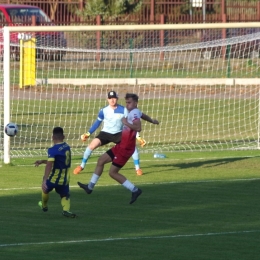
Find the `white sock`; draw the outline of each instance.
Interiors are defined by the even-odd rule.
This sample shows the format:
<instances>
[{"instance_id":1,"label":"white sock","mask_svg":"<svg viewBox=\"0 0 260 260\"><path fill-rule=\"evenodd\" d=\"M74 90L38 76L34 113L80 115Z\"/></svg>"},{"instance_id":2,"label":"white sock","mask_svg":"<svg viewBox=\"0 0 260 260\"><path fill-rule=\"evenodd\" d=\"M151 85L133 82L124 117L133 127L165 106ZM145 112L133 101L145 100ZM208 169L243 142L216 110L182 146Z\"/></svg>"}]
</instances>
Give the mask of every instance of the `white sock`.
<instances>
[{"instance_id":1,"label":"white sock","mask_svg":"<svg viewBox=\"0 0 260 260\"><path fill-rule=\"evenodd\" d=\"M126 180L122 185L127 189L131 191L132 192L136 191L138 189L133 185L135 184L133 184L128 180Z\"/></svg>"}]
</instances>

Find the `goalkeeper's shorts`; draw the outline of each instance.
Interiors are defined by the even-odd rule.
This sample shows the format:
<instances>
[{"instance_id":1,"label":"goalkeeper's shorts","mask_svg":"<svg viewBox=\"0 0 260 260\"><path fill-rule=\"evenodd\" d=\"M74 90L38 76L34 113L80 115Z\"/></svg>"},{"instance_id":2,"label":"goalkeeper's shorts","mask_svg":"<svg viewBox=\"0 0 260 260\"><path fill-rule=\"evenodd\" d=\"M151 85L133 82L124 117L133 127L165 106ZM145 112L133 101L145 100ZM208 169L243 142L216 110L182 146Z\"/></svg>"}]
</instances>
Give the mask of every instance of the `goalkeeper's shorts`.
<instances>
[{"instance_id":1,"label":"goalkeeper's shorts","mask_svg":"<svg viewBox=\"0 0 260 260\"><path fill-rule=\"evenodd\" d=\"M120 142L121 140L122 132L116 133L117 134L112 134L102 131L94 138L98 138L100 140L101 144L101 146L105 145L111 142L116 143L116 144Z\"/></svg>"}]
</instances>

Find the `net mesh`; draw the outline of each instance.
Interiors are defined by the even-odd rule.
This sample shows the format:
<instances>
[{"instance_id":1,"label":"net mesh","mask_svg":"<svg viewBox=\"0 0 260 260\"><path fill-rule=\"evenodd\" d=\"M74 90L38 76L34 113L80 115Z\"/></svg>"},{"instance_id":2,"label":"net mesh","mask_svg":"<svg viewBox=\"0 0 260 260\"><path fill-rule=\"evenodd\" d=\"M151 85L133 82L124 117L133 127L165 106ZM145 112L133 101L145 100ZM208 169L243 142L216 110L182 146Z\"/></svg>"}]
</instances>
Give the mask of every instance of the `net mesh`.
<instances>
[{"instance_id":1,"label":"net mesh","mask_svg":"<svg viewBox=\"0 0 260 260\"><path fill-rule=\"evenodd\" d=\"M106 97L108 91L113 90L119 93L119 103L124 105L124 97L127 92L136 93L140 96L139 107L143 112L160 121L159 127L143 121L143 130L140 135L147 141L147 145L140 152L197 150L242 149L258 149L259 121L259 52L260 34L257 29L231 29L224 31L227 38L223 39L223 30L197 30L140 31L120 31L102 32L99 39L96 32L65 32L30 33L28 39L19 42L17 33L11 33L11 87L11 121L17 123L20 130L18 135L11 139L11 155L16 156L29 156L47 153L46 150L51 144L52 127L59 126L64 128L67 142L71 145L74 154L82 154L87 144L81 142L80 135L87 131L97 117L99 109L107 104ZM36 37L35 56L35 73L31 73L32 62L24 53L24 49L33 48L25 43L32 38ZM21 86L21 72L28 78L35 76L35 84ZM97 149L95 153L102 153L111 145ZM3 55L3 37L0 37L1 52ZM1 64L1 80L3 84L3 68ZM98 131L89 138L94 138Z\"/></svg>"}]
</instances>

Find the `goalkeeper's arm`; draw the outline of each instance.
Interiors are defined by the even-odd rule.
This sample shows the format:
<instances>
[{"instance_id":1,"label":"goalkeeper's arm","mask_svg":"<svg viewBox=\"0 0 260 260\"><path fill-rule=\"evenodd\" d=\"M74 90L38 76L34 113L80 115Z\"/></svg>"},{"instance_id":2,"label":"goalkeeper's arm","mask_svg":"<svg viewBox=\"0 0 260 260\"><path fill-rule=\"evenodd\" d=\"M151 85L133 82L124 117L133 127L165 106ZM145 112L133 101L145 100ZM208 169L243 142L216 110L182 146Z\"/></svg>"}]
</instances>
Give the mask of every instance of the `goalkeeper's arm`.
<instances>
[{"instance_id":1,"label":"goalkeeper's arm","mask_svg":"<svg viewBox=\"0 0 260 260\"><path fill-rule=\"evenodd\" d=\"M139 135L139 131L138 133L137 131L136 138L142 148L143 147L146 145L146 141Z\"/></svg>"},{"instance_id":2,"label":"goalkeeper's arm","mask_svg":"<svg viewBox=\"0 0 260 260\"><path fill-rule=\"evenodd\" d=\"M81 139L83 142L87 140L92 133L95 132L95 131L100 125L102 121L101 121L98 119L97 119L90 128L88 132L81 135Z\"/></svg>"}]
</instances>

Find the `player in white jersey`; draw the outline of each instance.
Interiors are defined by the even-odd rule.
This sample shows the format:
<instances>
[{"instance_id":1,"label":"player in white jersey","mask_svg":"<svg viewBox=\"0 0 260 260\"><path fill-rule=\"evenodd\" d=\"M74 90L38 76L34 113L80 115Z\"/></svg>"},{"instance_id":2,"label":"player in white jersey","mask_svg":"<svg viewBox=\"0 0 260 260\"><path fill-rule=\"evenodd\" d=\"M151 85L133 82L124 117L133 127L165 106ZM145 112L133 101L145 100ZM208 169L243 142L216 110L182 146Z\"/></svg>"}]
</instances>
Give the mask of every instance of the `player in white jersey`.
<instances>
[{"instance_id":1,"label":"player in white jersey","mask_svg":"<svg viewBox=\"0 0 260 260\"><path fill-rule=\"evenodd\" d=\"M97 119L90 128L89 131L81 136L82 141L86 141L91 134L99 127L102 122L104 122L103 127L99 134L94 138L85 150L81 164L74 169L73 173L78 174L84 169L87 162L91 154L94 150L100 146L106 145L111 142L115 143L119 143L121 140L121 136L123 125L121 121L123 117L127 117L128 111L124 106L117 104L118 98L118 94L114 91L110 91L108 94L108 103L110 104L100 110ZM137 176L144 174L140 168L139 154L137 148L136 148L132 156L134 163ZM146 144L145 140L143 139L137 133L136 137L142 147ZM142 118L147 121L147 115L143 114Z\"/></svg>"}]
</instances>

